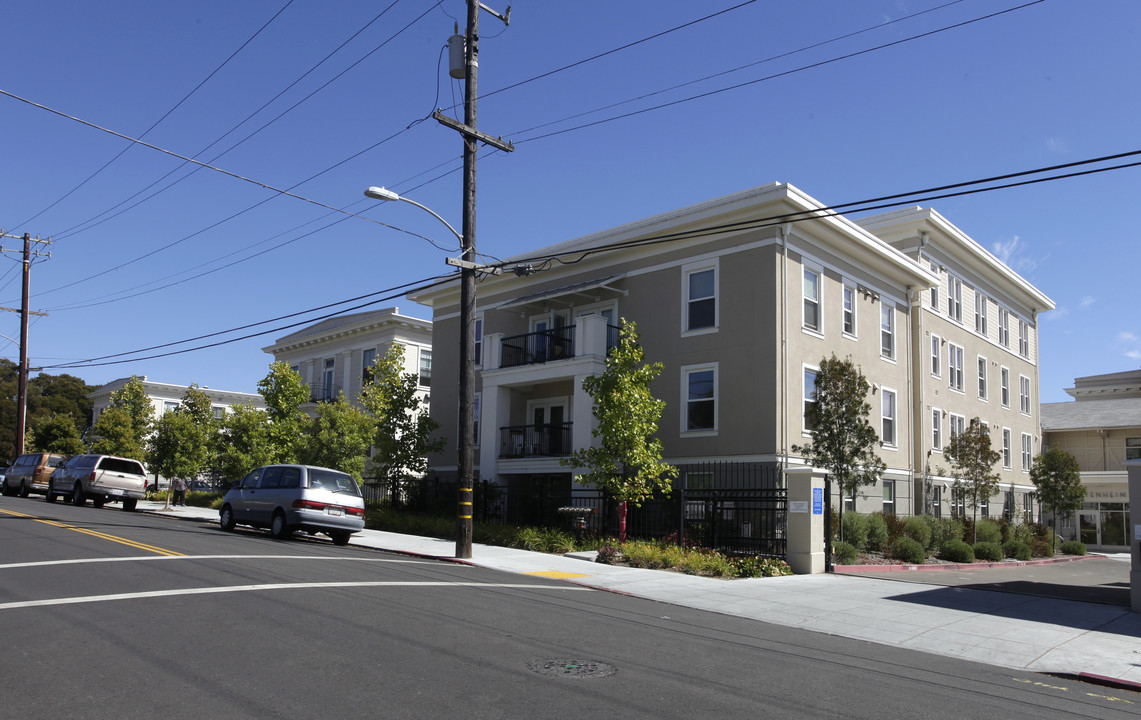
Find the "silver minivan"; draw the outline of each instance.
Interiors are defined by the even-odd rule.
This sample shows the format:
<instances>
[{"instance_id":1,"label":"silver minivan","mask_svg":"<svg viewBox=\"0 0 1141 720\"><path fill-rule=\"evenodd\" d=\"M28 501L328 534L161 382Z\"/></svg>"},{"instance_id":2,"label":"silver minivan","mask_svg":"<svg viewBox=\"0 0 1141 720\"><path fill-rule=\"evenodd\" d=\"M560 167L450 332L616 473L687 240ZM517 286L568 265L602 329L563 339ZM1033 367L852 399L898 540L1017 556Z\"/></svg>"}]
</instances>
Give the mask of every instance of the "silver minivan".
<instances>
[{"instance_id":1,"label":"silver minivan","mask_svg":"<svg viewBox=\"0 0 1141 720\"><path fill-rule=\"evenodd\" d=\"M269 465L257 469L246 476L225 494L220 512L221 529L229 531L239 524L268 528L275 539L286 539L299 529L311 533L327 533L338 546L347 544L352 533L364 529L364 500L353 477L337 470L306 465Z\"/></svg>"}]
</instances>

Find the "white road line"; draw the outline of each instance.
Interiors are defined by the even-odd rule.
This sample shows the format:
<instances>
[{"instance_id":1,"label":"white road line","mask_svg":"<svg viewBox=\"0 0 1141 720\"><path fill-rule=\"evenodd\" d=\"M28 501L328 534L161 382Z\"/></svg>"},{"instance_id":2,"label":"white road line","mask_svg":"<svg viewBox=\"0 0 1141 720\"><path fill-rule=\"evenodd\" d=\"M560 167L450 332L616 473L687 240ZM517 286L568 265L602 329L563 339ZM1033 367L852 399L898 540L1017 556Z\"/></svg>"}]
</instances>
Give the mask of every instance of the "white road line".
<instances>
[{"instance_id":1,"label":"white road line","mask_svg":"<svg viewBox=\"0 0 1141 720\"><path fill-rule=\"evenodd\" d=\"M95 563L149 561L239 559L272 559L367 562L402 564L438 565L438 561L420 560L403 560L383 558L353 557L327 557L300 555L205 555L163 556L149 555L147 556L91 558L0 564L0 570L18 568ZM455 567L466 567L468 566L456 563Z\"/></svg>"},{"instance_id":2,"label":"white road line","mask_svg":"<svg viewBox=\"0 0 1141 720\"><path fill-rule=\"evenodd\" d=\"M289 583L193 588L62 598L55 598L5 603L0 603L0 611L14 609L152 598L256 591L302 589L371 587L465 587L495 589L519 589L577 591L595 591L591 588L569 585L556 585L430 581L348 581L342 582L308 583Z\"/></svg>"}]
</instances>

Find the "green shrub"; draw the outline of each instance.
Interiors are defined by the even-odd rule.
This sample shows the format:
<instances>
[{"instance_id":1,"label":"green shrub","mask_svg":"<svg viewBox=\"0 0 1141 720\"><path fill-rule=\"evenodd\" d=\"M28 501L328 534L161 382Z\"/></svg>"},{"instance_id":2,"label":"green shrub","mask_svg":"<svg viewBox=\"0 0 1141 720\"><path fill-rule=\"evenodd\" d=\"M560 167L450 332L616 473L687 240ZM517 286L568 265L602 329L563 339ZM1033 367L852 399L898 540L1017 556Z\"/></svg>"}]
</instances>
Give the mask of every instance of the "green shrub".
<instances>
[{"instance_id":1,"label":"green shrub","mask_svg":"<svg viewBox=\"0 0 1141 720\"><path fill-rule=\"evenodd\" d=\"M1063 543L1060 548L1061 552L1067 555L1083 556L1087 553L1087 548L1085 544L1076 540L1071 540Z\"/></svg>"},{"instance_id":2,"label":"green shrub","mask_svg":"<svg viewBox=\"0 0 1141 720\"><path fill-rule=\"evenodd\" d=\"M892 556L907 563L914 564L923 564L926 559L925 550L922 544L913 538L904 536L896 539L891 547L891 552Z\"/></svg>"},{"instance_id":3,"label":"green shrub","mask_svg":"<svg viewBox=\"0 0 1141 720\"><path fill-rule=\"evenodd\" d=\"M974 544L974 555L977 559L995 562L999 562L1003 560L1004 556L1002 548L997 542L991 542L981 541Z\"/></svg>"},{"instance_id":4,"label":"green shrub","mask_svg":"<svg viewBox=\"0 0 1141 720\"><path fill-rule=\"evenodd\" d=\"M1036 528L1034 524L1025 523L1013 526L1012 539L1025 544L1029 546L1031 542L1036 536Z\"/></svg>"},{"instance_id":5,"label":"green shrub","mask_svg":"<svg viewBox=\"0 0 1141 720\"><path fill-rule=\"evenodd\" d=\"M835 564L844 565L850 565L855 563L857 558L858 552L855 546L847 542L842 541L838 541L833 543L832 549L833 553L833 560Z\"/></svg>"},{"instance_id":6,"label":"green shrub","mask_svg":"<svg viewBox=\"0 0 1141 720\"><path fill-rule=\"evenodd\" d=\"M900 517L893 513L887 513L882 515L888 531L888 539L884 547L889 547L893 544L895 540L902 536L906 523L905 519Z\"/></svg>"},{"instance_id":7,"label":"green shrub","mask_svg":"<svg viewBox=\"0 0 1141 720\"><path fill-rule=\"evenodd\" d=\"M867 517L867 549L874 551L883 551L888 549L889 531L888 525L882 513L875 513Z\"/></svg>"},{"instance_id":8,"label":"green shrub","mask_svg":"<svg viewBox=\"0 0 1141 720\"><path fill-rule=\"evenodd\" d=\"M853 512L844 513L842 522L843 528L842 538L844 542L849 543L859 551L867 548L868 538L868 516Z\"/></svg>"},{"instance_id":9,"label":"green shrub","mask_svg":"<svg viewBox=\"0 0 1141 720\"><path fill-rule=\"evenodd\" d=\"M938 556L942 559L950 562L963 563L970 563L974 561L974 551L972 547L962 540L954 539L944 543Z\"/></svg>"},{"instance_id":10,"label":"green shrub","mask_svg":"<svg viewBox=\"0 0 1141 720\"><path fill-rule=\"evenodd\" d=\"M1002 548L1004 555L1007 557L1022 561L1027 561L1031 559L1031 547L1026 543L1015 539L1011 539L1003 543Z\"/></svg>"},{"instance_id":11,"label":"green shrub","mask_svg":"<svg viewBox=\"0 0 1141 720\"><path fill-rule=\"evenodd\" d=\"M754 556L738 556L730 559L735 571L735 576L745 578L785 576L794 574L791 569L784 560L773 558L765 558Z\"/></svg>"},{"instance_id":12,"label":"green shrub","mask_svg":"<svg viewBox=\"0 0 1141 720\"><path fill-rule=\"evenodd\" d=\"M908 518L903 524L901 536L912 539L920 544L924 548L931 548L932 530L930 522L928 518L923 516L914 516Z\"/></svg>"},{"instance_id":13,"label":"green shrub","mask_svg":"<svg viewBox=\"0 0 1141 720\"><path fill-rule=\"evenodd\" d=\"M193 491L189 491L186 495L186 504L190 506L203 507L220 507L222 498L224 493Z\"/></svg>"},{"instance_id":14,"label":"green shrub","mask_svg":"<svg viewBox=\"0 0 1141 720\"><path fill-rule=\"evenodd\" d=\"M517 548L530 551L542 552L545 548L545 544L543 531L537 528L529 527L518 528L513 544Z\"/></svg>"},{"instance_id":15,"label":"green shrub","mask_svg":"<svg viewBox=\"0 0 1141 720\"><path fill-rule=\"evenodd\" d=\"M975 542L984 542L997 544L1001 544L1002 540L1002 533L998 523L988 518L980 518L975 526Z\"/></svg>"},{"instance_id":16,"label":"green shrub","mask_svg":"<svg viewBox=\"0 0 1141 720\"><path fill-rule=\"evenodd\" d=\"M930 548L939 552L945 543L951 540L957 540L962 539L962 534L963 530L962 525L957 519L945 518L930 518L931 535Z\"/></svg>"},{"instance_id":17,"label":"green shrub","mask_svg":"<svg viewBox=\"0 0 1141 720\"><path fill-rule=\"evenodd\" d=\"M623 558L622 553L619 547L612 545L608 545L598 548L595 562L599 563L611 565L615 564Z\"/></svg>"},{"instance_id":18,"label":"green shrub","mask_svg":"<svg viewBox=\"0 0 1141 720\"><path fill-rule=\"evenodd\" d=\"M1053 553L1049 540L1043 539L1039 537L1033 537L1029 544L1031 551L1033 557L1051 557Z\"/></svg>"}]
</instances>

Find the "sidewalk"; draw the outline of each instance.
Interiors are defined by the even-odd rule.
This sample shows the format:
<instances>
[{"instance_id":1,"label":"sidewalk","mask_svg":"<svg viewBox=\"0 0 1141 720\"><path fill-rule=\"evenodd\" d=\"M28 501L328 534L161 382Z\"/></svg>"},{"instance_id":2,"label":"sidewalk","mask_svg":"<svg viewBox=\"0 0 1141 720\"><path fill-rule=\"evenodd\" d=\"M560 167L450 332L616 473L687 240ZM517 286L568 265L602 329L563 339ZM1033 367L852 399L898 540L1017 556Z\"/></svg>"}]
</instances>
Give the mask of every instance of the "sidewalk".
<instances>
[{"instance_id":1,"label":"sidewalk","mask_svg":"<svg viewBox=\"0 0 1141 720\"><path fill-rule=\"evenodd\" d=\"M469 564L514 573L560 579L580 585L661 602L1011 668L1035 672L1077 675L1084 673L1120 681L1123 686L1141 689L1141 616L1121 606L914 582L914 572L906 582L865 576L830 574L731 580L697 577L680 573L602 565L571 556L561 556L475 544L471 560L454 560L455 541L368 530L353 535L352 545ZM217 522L217 512L205 508L181 507L164 510L161 503L140 501L138 510L155 514Z\"/></svg>"}]
</instances>

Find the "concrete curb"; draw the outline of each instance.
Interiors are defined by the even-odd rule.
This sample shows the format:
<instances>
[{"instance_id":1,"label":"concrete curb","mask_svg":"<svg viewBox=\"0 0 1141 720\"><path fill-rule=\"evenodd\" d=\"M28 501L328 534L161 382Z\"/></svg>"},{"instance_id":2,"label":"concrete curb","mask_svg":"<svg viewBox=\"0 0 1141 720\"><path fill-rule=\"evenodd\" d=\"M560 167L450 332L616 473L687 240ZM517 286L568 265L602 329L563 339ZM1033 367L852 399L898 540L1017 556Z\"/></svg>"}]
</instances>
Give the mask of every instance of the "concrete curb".
<instances>
[{"instance_id":1,"label":"concrete curb","mask_svg":"<svg viewBox=\"0 0 1141 720\"><path fill-rule=\"evenodd\" d=\"M833 572L840 574L903 572L954 571L965 570L973 570L993 568L1009 568L1046 565L1073 562L1091 559L1104 558L1105 556L1094 554L1087 555L1026 561L1013 561L953 564L931 564L917 565L895 564L873 565L834 565Z\"/></svg>"}]
</instances>

